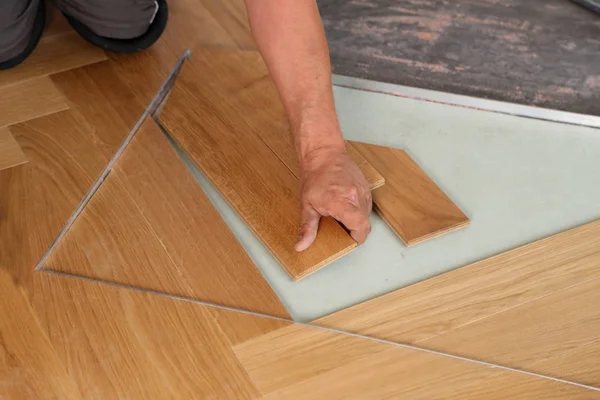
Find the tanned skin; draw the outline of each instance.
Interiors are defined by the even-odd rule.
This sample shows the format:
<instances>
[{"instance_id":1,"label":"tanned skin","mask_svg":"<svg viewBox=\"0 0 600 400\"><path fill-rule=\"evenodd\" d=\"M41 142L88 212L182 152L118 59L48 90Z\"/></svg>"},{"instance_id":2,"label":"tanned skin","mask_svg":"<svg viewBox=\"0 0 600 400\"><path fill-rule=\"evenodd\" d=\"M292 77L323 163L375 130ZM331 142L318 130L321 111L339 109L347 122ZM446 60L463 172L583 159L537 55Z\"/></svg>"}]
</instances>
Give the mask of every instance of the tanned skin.
<instances>
[{"instance_id":1,"label":"tanned skin","mask_svg":"<svg viewBox=\"0 0 600 400\"><path fill-rule=\"evenodd\" d=\"M346 227L358 244L363 244L371 230L369 217L372 207L371 193L365 177L347 153L337 117L333 98L329 52L322 23L315 0L245 0L252 32L260 52L263 57L283 103L291 126L301 167L300 184L300 198L301 216L298 242L295 249L302 252L311 245L316 237L320 218L324 216L334 217Z\"/></svg>"}]
</instances>

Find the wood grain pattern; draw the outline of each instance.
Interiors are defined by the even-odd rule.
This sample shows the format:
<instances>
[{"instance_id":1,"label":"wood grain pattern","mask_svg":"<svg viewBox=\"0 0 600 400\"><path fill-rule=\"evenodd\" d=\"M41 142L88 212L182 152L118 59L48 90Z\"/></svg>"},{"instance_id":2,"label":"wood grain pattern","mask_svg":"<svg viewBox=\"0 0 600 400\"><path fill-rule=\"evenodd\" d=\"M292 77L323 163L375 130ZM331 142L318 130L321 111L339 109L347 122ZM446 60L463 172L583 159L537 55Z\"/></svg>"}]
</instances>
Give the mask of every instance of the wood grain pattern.
<instances>
[{"instance_id":1,"label":"wood grain pattern","mask_svg":"<svg viewBox=\"0 0 600 400\"><path fill-rule=\"evenodd\" d=\"M336 334L298 326L289 326L234 347L236 355L259 390L265 395L263 399L395 399L399 398L422 399L445 399L457 392L474 393L463 398L474 399L486 398L485 393L504 393L499 398L512 398L511 394L529 398L538 393L548 393L551 388L564 396L554 398L596 398L597 392L511 372L501 371L477 364L423 352ZM510 383L515 382L514 388Z\"/></svg>"},{"instance_id":2,"label":"wood grain pattern","mask_svg":"<svg viewBox=\"0 0 600 400\"><path fill-rule=\"evenodd\" d=\"M262 58L257 51L241 51L217 49L200 49L195 52L195 57L207 60L200 65L194 65L198 75L198 80L202 80L204 85L211 88L220 98L218 102L214 102L213 106L225 112L235 111L275 154L292 172L296 177L300 177L300 167L290 127L281 101ZM384 185L384 178L354 149L347 145L348 152L366 177L371 189Z\"/></svg>"},{"instance_id":3,"label":"wood grain pattern","mask_svg":"<svg viewBox=\"0 0 600 400\"><path fill-rule=\"evenodd\" d=\"M96 194L49 259L43 268L153 290L281 317L290 317L284 307L219 215L154 122L150 119L145 122ZM281 323L270 320L260 320L251 325L248 330L231 327L231 321L223 321L224 328L234 343L280 327Z\"/></svg>"},{"instance_id":4,"label":"wood grain pattern","mask_svg":"<svg viewBox=\"0 0 600 400\"><path fill-rule=\"evenodd\" d=\"M322 218L315 242L309 249L300 253L294 251L299 219L298 180L256 135L238 114L221 103L221 95L207 84L207 75L201 72L207 68L206 63L212 64L212 60L204 57L196 57L185 64L161 115L161 120L166 128L219 190L286 270L292 278L298 280L326 265L355 248L356 244L338 223L333 218Z\"/></svg>"},{"instance_id":5,"label":"wood grain pattern","mask_svg":"<svg viewBox=\"0 0 600 400\"><path fill-rule=\"evenodd\" d=\"M80 387L84 398L117 398L138 399L159 398L248 399L257 397L256 390L230 349L228 342L206 308L194 304L108 286L92 282L41 273L35 276L35 292L32 305L67 371Z\"/></svg>"},{"instance_id":6,"label":"wood grain pattern","mask_svg":"<svg viewBox=\"0 0 600 400\"><path fill-rule=\"evenodd\" d=\"M427 341L427 347L439 350L451 351L471 358L484 359L488 361L522 369L536 370L534 364L547 358L554 357L598 340L600 329L600 277L575 285L541 298L459 328Z\"/></svg>"},{"instance_id":7,"label":"wood grain pattern","mask_svg":"<svg viewBox=\"0 0 600 400\"><path fill-rule=\"evenodd\" d=\"M2 94L0 98L0 127L18 123L67 109L68 105L64 98L49 78L42 77L6 86L1 88Z\"/></svg>"},{"instance_id":8,"label":"wood grain pattern","mask_svg":"<svg viewBox=\"0 0 600 400\"><path fill-rule=\"evenodd\" d=\"M106 60L106 55L101 49L92 45L84 40L75 31L70 31L60 34L48 35L42 38L34 51L19 67L0 72L0 87L23 80L30 79L35 77L44 76L63 71Z\"/></svg>"},{"instance_id":9,"label":"wood grain pattern","mask_svg":"<svg viewBox=\"0 0 600 400\"><path fill-rule=\"evenodd\" d=\"M25 155L22 151L19 145L14 138L8 128L0 127L0 171L9 168L25 163L28 161Z\"/></svg>"},{"instance_id":10,"label":"wood grain pattern","mask_svg":"<svg viewBox=\"0 0 600 400\"><path fill-rule=\"evenodd\" d=\"M598 220L472 264L395 291L319 319L316 323L393 341L414 343L422 341L550 294L581 282L600 276L600 270L594 267L600 259L600 220Z\"/></svg>"},{"instance_id":11,"label":"wood grain pattern","mask_svg":"<svg viewBox=\"0 0 600 400\"><path fill-rule=\"evenodd\" d=\"M67 373L42 330L38 321L26 298L14 283L13 278L0 268L0 316L0 378L0 399L14 400L45 399L71 399L76 400L82 398L75 383Z\"/></svg>"},{"instance_id":12,"label":"wood grain pattern","mask_svg":"<svg viewBox=\"0 0 600 400\"><path fill-rule=\"evenodd\" d=\"M356 142L351 142L361 155L384 176L387 185L373 192L373 199L374 207L384 220L401 239L406 244L410 246L445 233L468 225L469 221L465 215L410 157L404 150Z\"/></svg>"},{"instance_id":13,"label":"wood grain pattern","mask_svg":"<svg viewBox=\"0 0 600 400\"><path fill-rule=\"evenodd\" d=\"M33 268L52 242L106 163L106 159L95 145L94 131L75 110L67 110L13 126L9 128L30 162L19 167L0 171L0 250L0 268L8 271L19 286L28 287Z\"/></svg>"}]
</instances>

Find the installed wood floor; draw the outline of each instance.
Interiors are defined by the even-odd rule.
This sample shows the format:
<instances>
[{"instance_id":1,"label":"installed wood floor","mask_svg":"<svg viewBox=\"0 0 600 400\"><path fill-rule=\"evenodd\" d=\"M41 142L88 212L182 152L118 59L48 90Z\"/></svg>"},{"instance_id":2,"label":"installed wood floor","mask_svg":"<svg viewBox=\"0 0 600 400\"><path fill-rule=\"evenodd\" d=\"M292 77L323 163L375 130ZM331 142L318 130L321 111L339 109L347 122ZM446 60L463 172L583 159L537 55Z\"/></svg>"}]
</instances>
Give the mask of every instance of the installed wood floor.
<instances>
[{"instance_id":1,"label":"installed wood floor","mask_svg":"<svg viewBox=\"0 0 600 400\"><path fill-rule=\"evenodd\" d=\"M0 399L304 399L599 399L600 392L574 385L292 323L208 306L195 300L203 300L287 319L289 314L177 158L152 120L146 121L93 198L44 266L46 271L32 270L140 115L184 48L208 45L252 49L241 1L184 0L170 3L171 21L164 38L147 52L129 56L107 55L79 39L55 13L38 51L20 68L0 73L0 88L10 94L19 108L0 108L0 117L28 161L0 171ZM600 387L600 297L600 220L371 300L313 322L318 325L442 351ZM19 100L13 85L39 85L59 106L51 110L43 102ZM63 274L91 276L110 284ZM247 125L269 123L247 120Z\"/></svg>"}]
</instances>

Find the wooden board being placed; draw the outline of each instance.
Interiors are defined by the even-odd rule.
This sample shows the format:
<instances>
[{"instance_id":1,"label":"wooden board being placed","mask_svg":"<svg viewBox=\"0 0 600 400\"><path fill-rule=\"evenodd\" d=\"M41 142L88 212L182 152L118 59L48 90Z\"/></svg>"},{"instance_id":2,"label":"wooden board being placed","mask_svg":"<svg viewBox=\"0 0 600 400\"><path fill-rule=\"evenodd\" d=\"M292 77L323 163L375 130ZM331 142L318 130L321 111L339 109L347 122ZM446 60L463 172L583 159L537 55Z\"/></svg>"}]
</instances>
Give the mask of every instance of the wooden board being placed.
<instances>
[{"instance_id":1,"label":"wooden board being placed","mask_svg":"<svg viewBox=\"0 0 600 400\"><path fill-rule=\"evenodd\" d=\"M28 161L17 142L12 135L8 128L0 127L0 171L15 166L25 163Z\"/></svg>"},{"instance_id":2,"label":"wooden board being placed","mask_svg":"<svg viewBox=\"0 0 600 400\"><path fill-rule=\"evenodd\" d=\"M384 220L401 239L406 244L410 246L465 226L469 224L469 220L462 212L404 150L351 141L350 142L367 161L384 176L387 184L373 192L373 199L374 207Z\"/></svg>"},{"instance_id":3,"label":"wooden board being placed","mask_svg":"<svg viewBox=\"0 0 600 400\"><path fill-rule=\"evenodd\" d=\"M240 115L238 110L231 108L224 97L221 89L213 87L210 83L218 76L226 72L213 65L213 59L202 54L197 54L184 64L182 71L161 114L161 122L183 149L206 175L286 270L293 279L298 280L346 254L356 247L356 243L333 218L322 218L316 240L308 250L299 253L294 250L298 235L299 217L298 180L259 137Z\"/></svg>"}]
</instances>

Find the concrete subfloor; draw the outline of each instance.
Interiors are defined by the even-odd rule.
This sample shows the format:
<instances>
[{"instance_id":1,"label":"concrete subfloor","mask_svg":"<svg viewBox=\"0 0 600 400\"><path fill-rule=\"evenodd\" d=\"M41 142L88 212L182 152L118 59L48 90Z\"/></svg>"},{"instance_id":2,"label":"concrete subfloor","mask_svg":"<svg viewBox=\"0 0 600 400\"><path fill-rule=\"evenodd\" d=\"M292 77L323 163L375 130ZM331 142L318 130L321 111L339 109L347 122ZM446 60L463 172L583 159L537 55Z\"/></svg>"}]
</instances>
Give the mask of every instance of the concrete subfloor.
<instances>
[{"instance_id":1,"label":"concrete subfloor","mask_svg":"<svg viewBox=\"0 0 600 400\"><path fill-rule=\"evenodd\" d=\"M373 230L366 243L355 251L299 282L294 282L188 158L180 152L182 158L294 318L300 321L309 321L394 290L590 221L600 217L600 129L522 117L342 87L334 87L337 108L345 138L406 149L428 174L472 219L469 227L408 248L395 235L376 214L371 215Z\"/></svg>"}]
</instances>

